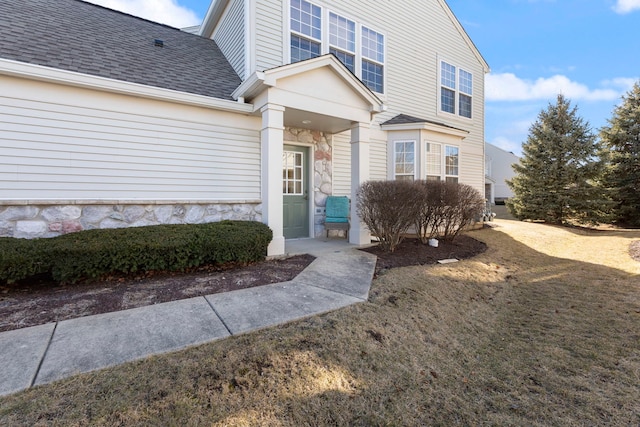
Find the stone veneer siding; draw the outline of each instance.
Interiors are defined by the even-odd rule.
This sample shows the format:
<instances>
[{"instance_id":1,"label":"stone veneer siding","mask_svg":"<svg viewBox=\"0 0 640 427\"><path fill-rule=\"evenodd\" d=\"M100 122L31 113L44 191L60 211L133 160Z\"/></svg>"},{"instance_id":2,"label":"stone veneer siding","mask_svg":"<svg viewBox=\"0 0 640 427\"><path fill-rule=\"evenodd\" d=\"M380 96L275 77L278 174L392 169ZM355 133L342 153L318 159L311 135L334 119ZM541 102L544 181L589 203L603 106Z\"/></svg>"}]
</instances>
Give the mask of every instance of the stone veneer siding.
<instances>
[{"instance_id":1,"label":"stone veneer siding","mask_svg":"<svg viewBox=\"0 0 640 427\"><path fill-rule=\"evenodd\" d=\"M52 237L82 230L118 228L165 224L205 223L226 220L249 220L262 221L262 206L260 202L195 203L123 202L104 202L84 204L79 201L75 203L58 203L10 204L0 205L0 237L33 238Z\"/></svg>"},{"instance_id":2,"label":"stone veneer siding","mask_svg":"<svg viewBox=\"0 0 640 427\"><path fill-rule=\"evenodd\" d=\"M326 198L332 194L332 180L333 165L332 160L333 146L332 135L323 132L304 129L292 128L286 127L284 134L284 139L285 143L292 142L302 143L306 145L313 145L313 191L314 211L312 214L314 218L314 237L320 237L325 235L325 230L324 226ZM344 237L345 233L341 230L332 230L331 233Z\"/></svg>"}]
</instances>

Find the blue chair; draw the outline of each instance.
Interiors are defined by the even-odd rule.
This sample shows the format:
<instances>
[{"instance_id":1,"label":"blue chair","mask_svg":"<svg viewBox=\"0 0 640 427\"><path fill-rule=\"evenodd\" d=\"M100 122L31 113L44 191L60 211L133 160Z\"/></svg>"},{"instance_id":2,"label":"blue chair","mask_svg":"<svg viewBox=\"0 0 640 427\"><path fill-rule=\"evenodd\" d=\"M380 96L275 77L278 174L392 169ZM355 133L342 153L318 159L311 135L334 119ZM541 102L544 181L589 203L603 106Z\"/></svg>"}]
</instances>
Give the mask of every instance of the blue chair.
<instances>
[{"instance_id":1,"label":"blue chair","mask_svg":"<svg viewBox=\"0 0 640 427\"><path fill-rule=\"evenodd\" d=\"M326 201L325 211L326 211L325 227L327 238L329 235L329 230L345 230L347 241L350 226L349 219L349 213L350 211L349 206L350 202L348 197L344 196L329 196Z\"/></svg>"}]
</instances>

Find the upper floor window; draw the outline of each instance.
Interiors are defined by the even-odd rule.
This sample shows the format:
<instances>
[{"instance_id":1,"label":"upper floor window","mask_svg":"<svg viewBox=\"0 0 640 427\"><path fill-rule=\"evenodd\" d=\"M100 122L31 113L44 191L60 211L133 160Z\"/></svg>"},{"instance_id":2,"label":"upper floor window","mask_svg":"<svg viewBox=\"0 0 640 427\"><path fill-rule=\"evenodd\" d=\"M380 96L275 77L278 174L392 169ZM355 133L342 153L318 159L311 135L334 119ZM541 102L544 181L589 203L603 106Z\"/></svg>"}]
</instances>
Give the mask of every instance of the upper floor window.
<instances>
[{"instance_id":1,"label":"upper floor window","mask_svg":"<svg viewBox=\"0 0 640 427\"><path fill-rule=\"evenodd\" d=\"M306 59L312 58L320 55L321 49L322 29L321 8L310 3L304 0L291 0L290 14L291 36L291 62L297 62Z\"/></svg>"},{"instance_id":2,"label":"upper floor window","mask_svg":"<svg viewBox=\"0 0 640 427\"><path fill-rule=\"evenodd\" d=\"M456 114L468 118L472 118L473 77L471 73L456 67L446 62L441 61L440 76L440 110L447 113Z\"/></svg>"},{"instance_id":3,"label":"upper floor window","mask_svg":"<svg viewBox=\"0 0 640 427\"><path fill-rule=\"evenodd\" d=\"M356 26L355 22L342 17L332 12L329 15L329 38L330 52L340 59L344 64L352 73L356 72L355 68Z\"/></svg>"},{"instance_id":4,"label":"upper floor window","mask_svg":"<svg viewBox=\"0 0 640 427\"><path fill-rule=\"evenodd\" d=\"M394 158L394 174L396 180L414 180L415 176L415 141L395 141Z\"/></svg>"},{"instance_id":5,"label":"upper floor window","mask_svg":"<svg viewBox=\"0 0 640 427\"><path fill-rule=\"evenodd\" d=\"M362 80L369 88L376 92L383 93L383 75L384 53L384 36L363 26L362 29Z\"/></svg>"},{"instance_id":6,"label":"upper floor window","mask_svg":"<svg viewBox=\"0 0 640 427\"><path fill-rule=\"evenodd\" d=\"M385 41L384 35L345 17L304 0L290 0L290 59L292 63L330 53L336 56L348 69L362 80L365 85L375 92L382 93L384 89Z\"/></svg>"}]
</instances>

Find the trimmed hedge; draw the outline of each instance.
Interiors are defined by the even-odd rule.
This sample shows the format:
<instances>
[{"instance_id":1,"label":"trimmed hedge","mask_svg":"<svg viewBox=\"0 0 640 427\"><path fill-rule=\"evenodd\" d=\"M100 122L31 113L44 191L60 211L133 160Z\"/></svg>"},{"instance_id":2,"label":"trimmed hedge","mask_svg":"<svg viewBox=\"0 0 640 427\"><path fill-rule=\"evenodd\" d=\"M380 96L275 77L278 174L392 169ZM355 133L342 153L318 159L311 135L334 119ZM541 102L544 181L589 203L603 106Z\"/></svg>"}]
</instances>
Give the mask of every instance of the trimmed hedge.
<instances>
[{"instance_id":1,"label":"trimmed hedge","mask_svg":"<svg viewBox=\"0 0 640 427\"><path fill-rule=\"evenodd\" d=\"M163 225L114 229L88 230L52 238L31 240L10 238L0 238L0 281L11 283L37 275L48 274L57 282L73 282L86 278L97 278L114 273L128 273L140 271L180 271L206 264L219 265L232 262L246 263L265 259L268 245L272 239L272 231L263 223L251 221L222 221L203 224Z\"/></svg>"}]
</instances>

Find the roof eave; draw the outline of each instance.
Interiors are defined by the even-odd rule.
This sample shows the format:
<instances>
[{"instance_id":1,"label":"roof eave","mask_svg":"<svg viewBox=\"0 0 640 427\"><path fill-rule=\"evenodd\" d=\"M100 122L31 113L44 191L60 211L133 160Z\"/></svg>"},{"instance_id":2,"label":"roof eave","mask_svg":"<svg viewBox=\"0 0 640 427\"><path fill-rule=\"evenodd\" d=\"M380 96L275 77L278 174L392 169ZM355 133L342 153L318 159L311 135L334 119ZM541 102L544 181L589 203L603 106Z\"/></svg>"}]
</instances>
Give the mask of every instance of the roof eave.
<instances>
[{"instance_id":1,"label":"roof eave","mask_svg":"<svg viewBox=\"0 0 640 427\"><path fill-rule=\"evenodd\" d=\"M449 126L426 122L415 122L413 123L391 124L383 124L380 126L382 130L389 131L421 130L425 130L464 138L468 136L470 132L465 130L454 128Z\"/></svg>"},{"instance_id":2,"label":"roof eave","mask_svg":"<svg viewBox=\"0 0 640 427\"><path fill-rule=\"evenodd\" d=\"M0 75L23 78L30 80L40 81L107 92L177 103L239 113L250 114L253 110L253 105L245 104L234 101L157 87L107 78L17 61L0 58Z\"/></svg>"}]
</instances>

